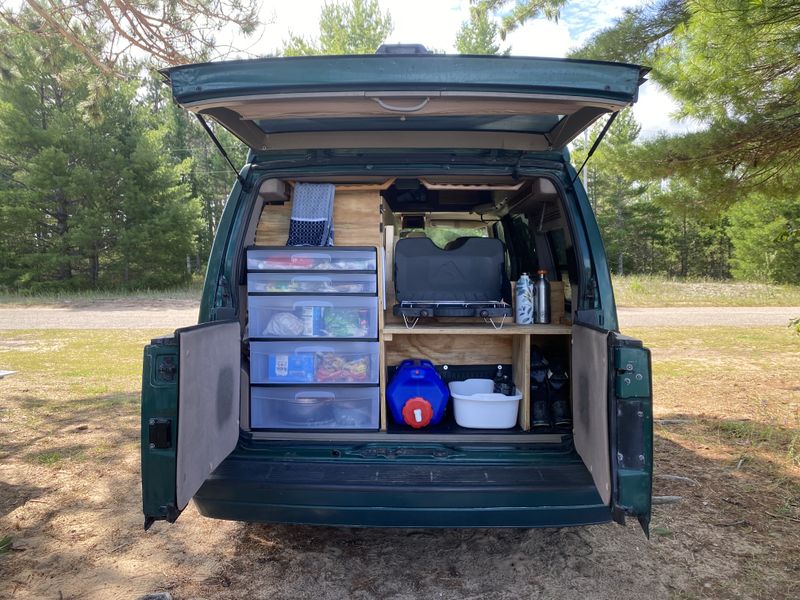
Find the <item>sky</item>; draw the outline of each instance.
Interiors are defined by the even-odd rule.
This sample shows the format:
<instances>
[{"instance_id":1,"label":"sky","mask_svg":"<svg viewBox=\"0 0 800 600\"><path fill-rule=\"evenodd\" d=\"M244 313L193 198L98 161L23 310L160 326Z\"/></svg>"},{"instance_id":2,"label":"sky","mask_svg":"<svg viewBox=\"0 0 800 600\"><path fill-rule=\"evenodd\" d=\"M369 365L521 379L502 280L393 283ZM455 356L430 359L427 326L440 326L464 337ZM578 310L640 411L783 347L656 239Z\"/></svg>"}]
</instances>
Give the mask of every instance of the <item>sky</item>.
<instances>
[{"instance_id":1,"label":"sky","mask_svg":"<svg viewBox=\"0 0 800 600\"><path fill-rule=\"evenodd\" d=\"M568 51L581 45L596 32L611 25L615 19L621 16L624 8L642 4L643 0L571 0L563 10L558 23L540 19L530 21L508 36L505 47L511 46L511 55L564 57ZM453 53L456 34L462 23L469 19L469 0L379 0L383 11L389 10L395 27L387 42L392 43L420 43L431 49ZM261 18L268 23L255 41L236 44L254 55L275 54L291 33L311 38L317 35L320 10L325 0L263 0ZM651 137L662 131L674 133L691 129L691 124L677 122L668 116L678 108L673 100L653 82L647 82L640 89L639 101L634 107L634 113L642 128L641 138Z\"/></svg>"}]
</instances>

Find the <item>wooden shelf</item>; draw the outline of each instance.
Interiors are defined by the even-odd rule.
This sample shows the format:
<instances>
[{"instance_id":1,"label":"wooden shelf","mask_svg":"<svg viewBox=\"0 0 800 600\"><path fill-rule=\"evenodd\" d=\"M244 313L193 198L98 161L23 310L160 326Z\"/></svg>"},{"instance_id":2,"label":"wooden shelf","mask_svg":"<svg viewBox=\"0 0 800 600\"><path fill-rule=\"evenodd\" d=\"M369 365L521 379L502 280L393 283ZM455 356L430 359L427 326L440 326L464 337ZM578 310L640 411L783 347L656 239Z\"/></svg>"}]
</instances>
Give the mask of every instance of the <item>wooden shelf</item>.
<instances>
[{"instance_id":1,"label":"wooden shelf","mask_svg":"<svg viewBox=\"0 0 800 600\"><path fill-rule=\"evenodd\" d=\"M534 336L541 335L570 335L572 326L551 324L529 325L520 325L509 323L500 328L496 329L489 324L439 323L434 325L424 324L419 324L411 329L402 324L385 324L383 328L384 340L391 340L394 335L530 335Z\"/></svg>"}]
</instances>

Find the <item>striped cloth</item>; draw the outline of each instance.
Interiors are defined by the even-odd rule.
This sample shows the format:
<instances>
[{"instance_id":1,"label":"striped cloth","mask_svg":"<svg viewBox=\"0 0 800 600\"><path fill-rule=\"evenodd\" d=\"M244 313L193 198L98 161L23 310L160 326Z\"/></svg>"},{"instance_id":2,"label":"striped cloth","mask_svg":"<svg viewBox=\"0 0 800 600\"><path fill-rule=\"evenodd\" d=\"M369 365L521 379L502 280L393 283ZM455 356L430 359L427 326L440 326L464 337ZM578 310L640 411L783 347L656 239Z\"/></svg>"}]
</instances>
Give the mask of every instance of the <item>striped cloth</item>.
<instances>
[{"instance_id":1,"label":"striped cloth","mask_svg":"<svg viewBox=\"0 0 800 600\"><path fill-rule=\"evenodd\" d=\"M287 246L333 246L334 239L333 208L335 186L331 184L319 184L297 183L294 190Z\"/></svg>"}]
</instances>

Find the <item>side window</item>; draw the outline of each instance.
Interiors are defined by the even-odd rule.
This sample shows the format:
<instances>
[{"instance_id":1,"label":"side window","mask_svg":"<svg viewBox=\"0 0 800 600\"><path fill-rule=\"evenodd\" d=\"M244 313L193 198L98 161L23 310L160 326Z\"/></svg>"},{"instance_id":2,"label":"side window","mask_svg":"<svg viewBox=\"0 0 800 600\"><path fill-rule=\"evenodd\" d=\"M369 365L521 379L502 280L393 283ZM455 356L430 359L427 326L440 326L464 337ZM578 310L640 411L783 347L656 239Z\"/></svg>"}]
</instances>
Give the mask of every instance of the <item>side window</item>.
<instances>
[{"instance_id":1,"label":"side window","mask_svg":"<svg viewBox=\"0 0 800 600\"><path fill-rule=\"evenodd\" d=\"M557 229L548 232L547 238L553 261L554 275L554 279L562 281L564 285L565 295L567 302L571 304L572 292L572 283L577 284L577 267L575 259L574 248L567 245L567 237L563 229Z\"/></svg>"},{"instance_id":2,"label":"side window","mask_svg":"<svg viewBox=\"0 0 800 600\"><path fill-rule=\"evenodd\" d=\"M554 274L557 279L563 279L564 275L567 275L569 271L566 243L563 229L559 229L548 232L547 236L553 259Z\"/></svg>"},{"instance_id":3,"label":"side window","mask_svg":"<svg viewBox=\"0 0 800 600\"><path fill-rule=\"evenodd\" d=\"M534 274L538 268L538 262L535 244L527 216L521 213L520 215L506 216L502 221L506 247L509 257L509 278L516 281L523 272Z\"/></svg>"}]
</instances>

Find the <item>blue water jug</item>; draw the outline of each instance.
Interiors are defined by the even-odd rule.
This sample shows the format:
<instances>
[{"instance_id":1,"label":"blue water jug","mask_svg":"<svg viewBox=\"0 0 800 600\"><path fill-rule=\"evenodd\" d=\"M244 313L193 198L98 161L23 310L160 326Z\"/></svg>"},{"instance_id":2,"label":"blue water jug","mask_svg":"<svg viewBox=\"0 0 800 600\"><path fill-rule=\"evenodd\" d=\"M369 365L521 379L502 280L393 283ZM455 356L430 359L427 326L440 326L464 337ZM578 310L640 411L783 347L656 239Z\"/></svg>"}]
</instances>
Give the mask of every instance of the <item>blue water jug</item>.
<instances>
[{"instance_id":1,"label":"blue water jug","mask_svg":"<svg viewBox=\"0 0 800 600\"><path fill-rule=\"evenodd\" d=\"M439 423L444 415L449 397L449 390L436 371L432 363L426 360L413 359L402 361L394 377L387 387L387 398L392 415L396 423L404 423L416 429Z\"/></svg>"}]
</instances>

